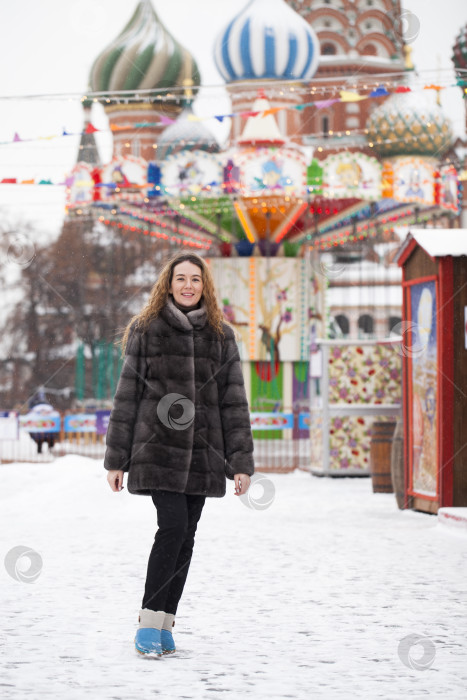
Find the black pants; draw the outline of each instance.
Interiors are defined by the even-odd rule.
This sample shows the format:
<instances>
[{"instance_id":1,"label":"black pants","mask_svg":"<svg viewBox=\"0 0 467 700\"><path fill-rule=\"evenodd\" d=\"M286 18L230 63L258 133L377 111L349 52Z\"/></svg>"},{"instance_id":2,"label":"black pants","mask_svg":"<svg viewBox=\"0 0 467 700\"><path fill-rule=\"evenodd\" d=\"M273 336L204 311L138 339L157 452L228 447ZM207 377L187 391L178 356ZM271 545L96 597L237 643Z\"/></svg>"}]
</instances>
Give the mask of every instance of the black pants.
<instances>
[{"instance_id":1,"label":"black pants","mask_svg":"<svg viewBox=\"0 0 467 700\"><path fill-rule=\"evenodd\" d=\"M148 563L145 591L141 607L156 611L161 610L175 615L184 588L192 556L195 534L206 497L202 495L192 495L162 490L152 490L151 495L157 510L158 527Z\"/></svg>"}]
</instances>

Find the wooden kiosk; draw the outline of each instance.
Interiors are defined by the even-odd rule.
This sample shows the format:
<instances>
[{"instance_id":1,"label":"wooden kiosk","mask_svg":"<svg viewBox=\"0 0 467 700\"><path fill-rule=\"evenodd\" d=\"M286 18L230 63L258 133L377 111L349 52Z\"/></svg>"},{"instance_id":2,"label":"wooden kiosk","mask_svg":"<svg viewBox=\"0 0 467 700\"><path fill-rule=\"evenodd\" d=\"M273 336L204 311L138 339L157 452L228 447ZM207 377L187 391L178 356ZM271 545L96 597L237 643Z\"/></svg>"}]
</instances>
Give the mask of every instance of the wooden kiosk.
<instances>
[{"instance_id":1,"label":"wooden kiosk","mask_svg":"<svg viewBox=\"0 0 467 700\"><path fill-rule=\"evenodd\" d=\"M405 492L407 507L436 514L441 507L467 507L467 229L413 229L398 252L397 261L403 271L403 326L402 330Z\"/></svg>"}]
</instances>

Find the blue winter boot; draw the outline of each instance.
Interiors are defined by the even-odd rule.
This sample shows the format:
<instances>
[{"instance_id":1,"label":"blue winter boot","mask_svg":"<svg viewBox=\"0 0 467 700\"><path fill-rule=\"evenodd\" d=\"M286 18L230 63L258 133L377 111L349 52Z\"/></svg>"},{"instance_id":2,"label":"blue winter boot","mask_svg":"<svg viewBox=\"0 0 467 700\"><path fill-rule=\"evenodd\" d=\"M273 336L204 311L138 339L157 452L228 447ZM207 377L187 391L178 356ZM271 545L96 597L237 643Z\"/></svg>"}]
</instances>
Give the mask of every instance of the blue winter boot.
<instances>
[{"instance_id":1,"label":"blue winter boot","mask_svg":"<svg viewBox=\"0 0 467 700\"><path fill-rule=\"evenodd\" d=\"M158 657L162 656L161 636L161 627L164 621L165 611L155 611L148 609L141 609L139 615L139 627L137 630L134 642L136 651L141 654L152 657Z\"/></svg>"},{"instance_id":2,"label":"blue winter boot","mask_svg":"<svg viewBox=\"0 0 467 700\"><path fill-rule=\"evenodd\" d=\"M165 613L164 621L162 625L161 632L161 637L162 653L167 654L174 653L176 649L174 641L171 630L175 623L174 621L175 615L171 614Z\"/></svg>"}]
</instances>

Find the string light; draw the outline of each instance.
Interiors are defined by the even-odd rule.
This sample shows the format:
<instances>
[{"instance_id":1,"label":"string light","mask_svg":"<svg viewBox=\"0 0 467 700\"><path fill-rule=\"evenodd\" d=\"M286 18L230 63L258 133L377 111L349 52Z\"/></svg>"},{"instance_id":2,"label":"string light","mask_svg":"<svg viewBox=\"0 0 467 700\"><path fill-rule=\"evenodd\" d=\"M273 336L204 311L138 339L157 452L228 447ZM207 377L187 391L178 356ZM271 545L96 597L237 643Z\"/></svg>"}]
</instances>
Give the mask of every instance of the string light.
<instances>
[{"instance_id":1,"label":"string light","mask_svg":"<svg viewBox=\"0 0 467 700\"><path fill-rule=\"evenodd\" d=\"M0 96L0 100L17 100L30 99L63 100L76 99L84 101L90 98L94 98L108 102L119 99L134 100L139 102L157 99L183 97L186 90L185 86L173 86L169 88L147 89L138 89L137 93L133 90L114 91L110 90L90 92L86 95L75 93L46 93L38 94L8 95ZM388 88L405 84L406 72L402 70L397 72L373 74L370 80L368 75L356 76L353 86L361 85L361 89L372 90L383 84ZM439 83L439 87L450 87L452 83L452 68L442 68L418 70L413 77L414 85L423 84L433 79ZM295 78L290 80L256 80L255 85L258 89L271 90L286 87L291 84L295 92L301 92L308 95L310 91L309 80L300 80ZM350 87L348 82L344 81L340 84L329 86L329 77L313 77L313 89L322 93L329 93L330 89L339 90L346 90ZM251 84L247 81L236 81L235 88L236 95L249 97L251 93ZM225 84L203 85L203 91L225 91ZM462 83L463 78L467 76L467 69L456 68L457 79Z\"/></svg>"}]
</instances>

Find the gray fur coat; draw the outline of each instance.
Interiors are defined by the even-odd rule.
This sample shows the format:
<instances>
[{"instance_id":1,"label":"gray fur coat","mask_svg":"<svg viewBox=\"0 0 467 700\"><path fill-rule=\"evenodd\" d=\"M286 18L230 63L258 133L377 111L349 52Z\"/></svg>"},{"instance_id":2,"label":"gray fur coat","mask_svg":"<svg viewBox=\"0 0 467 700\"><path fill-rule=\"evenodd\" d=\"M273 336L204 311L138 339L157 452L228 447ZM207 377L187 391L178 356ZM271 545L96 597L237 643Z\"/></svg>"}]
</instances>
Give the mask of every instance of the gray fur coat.
<instances>
[{"instance_id":1,"label":"gray fur coat","mask_svg":"<svg viewBox=\"0 0 467 700\"><path fill-rule=\"evenodd\" d=\"M226 477L232 479L237 472L252 475L254 471L253 444L248 405L237 344L231 327L223 323L225 337L218 336L208 323L203 298L199 308L185 313L177 308L170 295L168 302L144 333L132 328L108 426L104 467L108 470L122 470L128 472L127 488L131 494L149 495L151 489L160 489L188 494L198 494L222 498L226 492Z\"/></svg>"}]
</instances>

